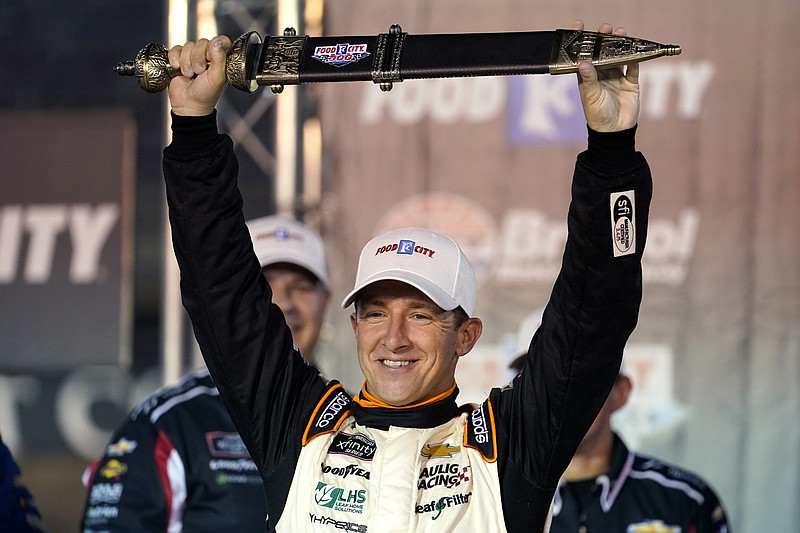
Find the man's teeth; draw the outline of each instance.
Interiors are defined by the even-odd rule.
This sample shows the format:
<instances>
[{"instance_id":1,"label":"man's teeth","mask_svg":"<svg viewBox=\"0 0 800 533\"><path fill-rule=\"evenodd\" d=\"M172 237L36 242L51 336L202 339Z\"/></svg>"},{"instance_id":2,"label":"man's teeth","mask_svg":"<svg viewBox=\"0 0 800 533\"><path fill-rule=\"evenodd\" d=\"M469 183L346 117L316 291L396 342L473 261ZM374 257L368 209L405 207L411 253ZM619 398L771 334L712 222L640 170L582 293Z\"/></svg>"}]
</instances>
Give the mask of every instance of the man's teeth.
<instances>
[{"instance_id":1,"label":"man's teeth","mask_svg":"<svg viewBox=\"0 0 800 533\"><path fill-rule=\"evenodd\" d=\"M383 364L390 367L397 368L405 366L408 366L412 362L407 360L405 361L383 360Z\"/></svg>"}]
</instances>

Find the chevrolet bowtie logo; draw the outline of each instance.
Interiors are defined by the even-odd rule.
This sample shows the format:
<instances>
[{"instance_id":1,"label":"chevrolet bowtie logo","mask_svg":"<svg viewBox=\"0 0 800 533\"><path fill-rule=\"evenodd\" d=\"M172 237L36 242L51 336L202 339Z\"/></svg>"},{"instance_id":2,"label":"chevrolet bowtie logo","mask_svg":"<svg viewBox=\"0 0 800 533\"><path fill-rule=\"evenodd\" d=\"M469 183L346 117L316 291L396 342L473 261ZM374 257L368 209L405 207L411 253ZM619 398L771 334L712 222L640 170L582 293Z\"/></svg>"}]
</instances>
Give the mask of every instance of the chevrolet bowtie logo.
<instances>
[{"instance_id":1,"label":"chevrolet bowtie logo","mask_svg":"<svg viewBox=\"0 0 800 533\"><path fill-rule=\"evenodd\" d=\"M431 458L436 457L451 457L455 454L460 452L460 446L451 446L447 444L427 444L422 448L421 452L423 456Z\"/></svg>"}]
</instances>

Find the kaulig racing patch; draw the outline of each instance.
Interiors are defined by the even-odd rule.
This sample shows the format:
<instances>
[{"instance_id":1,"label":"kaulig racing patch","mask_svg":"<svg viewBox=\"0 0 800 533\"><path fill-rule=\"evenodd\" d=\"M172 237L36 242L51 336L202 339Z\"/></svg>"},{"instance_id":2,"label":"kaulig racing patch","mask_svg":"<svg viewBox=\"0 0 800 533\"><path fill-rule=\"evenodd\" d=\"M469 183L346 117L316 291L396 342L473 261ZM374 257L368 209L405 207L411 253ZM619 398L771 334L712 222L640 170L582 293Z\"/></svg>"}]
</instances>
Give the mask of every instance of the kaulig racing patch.
<instances>
[{"instance_id":1,"label":"kaulig racing patch","mask_svg":"<svg viewBox=\"0 0 800 533\"><path fill-rule=\"evenodd\" d=\"M611 222L613 249L613 257L619 257L634 254L636 253L635 214L634 191L630 190L628 191L611 193L610 198Z\"/></svg>"}]
</instances>

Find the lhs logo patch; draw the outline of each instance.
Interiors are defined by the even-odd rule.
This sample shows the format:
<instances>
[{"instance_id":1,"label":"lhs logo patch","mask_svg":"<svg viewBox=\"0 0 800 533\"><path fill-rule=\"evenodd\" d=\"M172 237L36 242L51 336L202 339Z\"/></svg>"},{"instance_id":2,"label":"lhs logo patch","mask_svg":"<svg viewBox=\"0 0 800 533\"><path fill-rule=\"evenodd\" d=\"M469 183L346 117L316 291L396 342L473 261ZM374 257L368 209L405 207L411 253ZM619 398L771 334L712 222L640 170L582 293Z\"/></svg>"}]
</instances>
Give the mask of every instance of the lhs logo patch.
<instances>
[{"instance_id":1,"label":"lhs logo patch","mask_svg":"<svg viewBox=\"0 0 800 533\"><path fill-rule=\"evenodd\" d=\"M362 514L367 497L367 493L365 489L345 489L324 483L325 482L318 482L314 494L314 500L317 505L335 510L344 512Z\"/></svg>"},{"instance_id":2,"label":"lhs logo patch","mask_svg":"<svg viewBox=\"0 0 800 533\"><path fill-rule=\"evenodd\" d=\"M370 54L367 50L367 44L358 44L340 43L335 45L325 46L318 46L314 48L313 58L322 62L336 67L340 67L360 60L369 56Z\"/></svg>"},{"instance_id":3,"label":"lhs logo patch","mask_svg":"<svg viewBox=\"0 0 800 533\"><path fill-rule=\"evenodd\" d=\"M635 217L634 190L624 192L612 193L610 197L611 218L613 246L613 257L619 257L636 253L635 238Z\"/></svg>"}]
</instances>

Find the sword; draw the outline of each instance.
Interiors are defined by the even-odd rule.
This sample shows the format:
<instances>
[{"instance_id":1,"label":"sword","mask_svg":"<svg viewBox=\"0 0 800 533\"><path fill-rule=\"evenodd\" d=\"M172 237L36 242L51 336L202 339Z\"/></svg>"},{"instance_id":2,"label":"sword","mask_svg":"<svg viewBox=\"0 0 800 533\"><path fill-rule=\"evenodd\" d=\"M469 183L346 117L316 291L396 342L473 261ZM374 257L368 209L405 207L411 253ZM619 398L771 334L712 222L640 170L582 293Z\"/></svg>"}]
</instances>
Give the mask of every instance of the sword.
<instances>
[{"instance_id":1,"label":"sword","mask_svg":"<svg viewBox=\"0 0 800 533\"><path fill-rule=\"evenodd\" d=\"M407 79L534 74L560 74L577 72L579 61L589 61L599 69L681 54L681 47L632 37L565 29L548 31L430 34L408 34L394 23L387 32L371 36L328 36L322 37L298 36L293 28L287 28L281 36L268 36L264 39L255 31L247 32L234 41L227 57L226 75L231 85L242 91L252 93L262 86L269 86L273 93L281 93L284 86L318 82L371 81L385 91L391 90L393 84ZM141 49L134 60L119 63L114 69L121 76L136 76L142 89L153 94L166 88L171 78L180 75L180 70L173 69L167 59L167 49L163 44L151 43Z\"/></svg>"}]
</instances>

